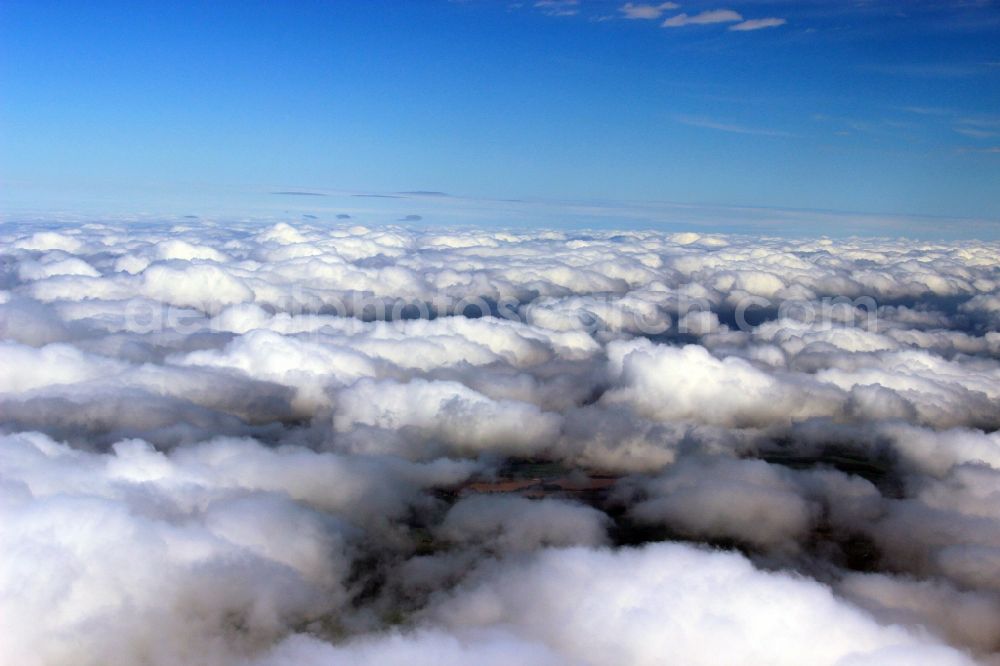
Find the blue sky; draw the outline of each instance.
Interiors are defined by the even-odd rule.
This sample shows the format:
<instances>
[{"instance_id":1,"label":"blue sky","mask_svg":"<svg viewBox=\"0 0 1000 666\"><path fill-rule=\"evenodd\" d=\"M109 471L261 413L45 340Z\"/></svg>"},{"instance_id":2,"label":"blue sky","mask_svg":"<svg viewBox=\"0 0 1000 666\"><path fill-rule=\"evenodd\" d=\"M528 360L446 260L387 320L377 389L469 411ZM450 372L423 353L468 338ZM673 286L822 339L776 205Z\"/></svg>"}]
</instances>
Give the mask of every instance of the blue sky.
<instances>
[{"instance_id":1,"label":"blue sky","mask_svg":"<svg viewBox=\"0 0 1000 666\"><path fill-rule=\"evenodd\" d=\"M100 205L126 212L150 211L163 201L181 201L193 211L221 192L261 195L290 189L329 192L441 191L468 198L651 202L1000 218L1000 5L994 2L679 2L677 7L605 2L237 2L59 3L7 0L0 5L0 169L5 207L39 210Z\"/></svg>"}]
</instances>

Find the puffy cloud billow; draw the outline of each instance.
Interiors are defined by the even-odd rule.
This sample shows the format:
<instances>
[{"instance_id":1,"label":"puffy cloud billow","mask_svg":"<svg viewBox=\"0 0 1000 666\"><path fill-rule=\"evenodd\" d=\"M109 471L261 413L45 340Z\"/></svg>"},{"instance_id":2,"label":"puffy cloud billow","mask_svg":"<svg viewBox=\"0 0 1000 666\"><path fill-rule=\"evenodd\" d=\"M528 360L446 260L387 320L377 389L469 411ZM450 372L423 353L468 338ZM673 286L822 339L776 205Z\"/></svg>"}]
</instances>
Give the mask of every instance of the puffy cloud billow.
<instances>
[{"instance_id":1,"label":"puffy cloud billow","mask_svg":"<svg viewBox=\"0 0 1000 666\"><path fill-rule=\"evenodd\" d=\"M1000 244L879 239L777 239L690 233L514 231L201 222L186 224L0 225L0 662L26 665L173 664L599 664L618 663L961 664L1000 662Z\"/></svg>"}]
</instances>

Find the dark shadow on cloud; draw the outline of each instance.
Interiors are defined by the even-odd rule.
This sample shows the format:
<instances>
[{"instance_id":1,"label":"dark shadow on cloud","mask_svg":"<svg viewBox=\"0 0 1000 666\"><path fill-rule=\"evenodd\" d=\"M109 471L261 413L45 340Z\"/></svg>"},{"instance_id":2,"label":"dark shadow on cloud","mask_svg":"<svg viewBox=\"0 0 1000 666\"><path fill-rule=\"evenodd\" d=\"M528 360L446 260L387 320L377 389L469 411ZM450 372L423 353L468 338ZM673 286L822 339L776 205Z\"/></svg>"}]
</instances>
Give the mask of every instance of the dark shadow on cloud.
<instances>
[{"instance_id":1,"label":"dark shadow on cloud","mask_svg":"<svg viewBox=\"0 0 1000 666\"><path fill-rule=\"evenodd\" d=\"M409 222L420 221L424 218L420 215L414 214L410 214L400 218L398 221L405 222Z\"/></svg>"}]
</instances>

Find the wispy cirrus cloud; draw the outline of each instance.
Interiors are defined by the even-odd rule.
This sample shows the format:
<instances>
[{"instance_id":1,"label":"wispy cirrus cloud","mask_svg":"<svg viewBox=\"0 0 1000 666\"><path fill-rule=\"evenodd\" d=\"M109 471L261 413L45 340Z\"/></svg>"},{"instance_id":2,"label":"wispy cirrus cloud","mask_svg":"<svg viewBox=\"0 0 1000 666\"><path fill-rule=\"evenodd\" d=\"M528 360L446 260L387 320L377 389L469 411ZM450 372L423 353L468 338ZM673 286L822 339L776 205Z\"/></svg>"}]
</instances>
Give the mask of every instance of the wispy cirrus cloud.
<instances>
[{"instance_id":1,"label":"wispy cirrus cloud","mask_svg":"<svg viewBox=\"0 0 1000 666\"><path fill-rule=\"evenodd\" d=\"M984 139L996 137L1000 136L1000 131L989 130L976 127L966 126L957 126L953 128L955 132L971 138Z\"/></svg>"},{"instance_id":2,"label":"wispy cirrus cloud","mask_svg":"<svg viewBox=\"0 0 1000 666\"><path fill-rule=\"evenodd\" d=\"M712 119L702 117L684 116L675 116L677 122L690 126L732 133L751 135L779 137L792 137L796 135L785 131L763 128L750 127L738 124L717 121Z\"/></svg>"},{"instance_id":3,"label":"wispy cirrus cloud","mask_svg":"<svg viewBox=\"0 0 1000 666\"><path fill-rule=\"evenodd\" d=\"M985 64L979 63L957 63L927 62L925 63L879 63L866 66L865 69L885 75L932 79L958 79L975 77L990 73L991 68Z\"/></svg>"},{"instance_id":4,"label":"wispy cirrus cloud","mask_svg":"<svg viewBox=\"0 0 1000 666\"><path fill-rule=\"evenodd\" d=\"M959 122L966 125L971 125L979 127L995 129L1000 129L1000 115L976 115L970 114L959 119Z\"/></svg>"},{"instance_id":5,"label":"wispy cirrus cloud","mask_svg":"<svg viewBox=\"0 0 1000 666\"><path fill-rule=\"evenodd\" d=\"M783 18L770 17L772 18L751 19L745 20L729 27L730 31L752 31L781 26L786 24L787 20Z\"/></svg>"},{"instance_id":6,"label":"wispy cirrus cloud","mask_svg":"<svg viewBox=\"0 0 1000 666\"><path fill-rule=\"evenodd\" d=\"M675 28L696 25L705 25L731 23L729 30L736 31L752 31L785 25L788 21L783 18L773 17L745 19L743 15L733 9L716 9L714 10L706 10L694 15L683 13L668 18L662 23L662 27Z\"/></svg>"},{"instance_id":7,"label":"wispy cirrus cloud","mask_svg":"<svg viewBox=\"0 0 1000 666\"><path fill-rule=\"evenodd\" d=\"M989 139L1000 137L1000 116L985 114L964 113L955 109L941 107L905 106L898 109L908 113L926 117L940 122L949 124L952 130L956 133L972 139Z\"/></svg>"},{"instance_id":8,"label":"wispy cirrus cloud","mask_svg":"<svg viewBox=\"0 0 1000 666\"><path fill-rule=\"evenodd\" d=\"M573 16L579 13L578 0L538 0L534 3L534 7L549 16Z\"/></svg>"},{"instance_id":9,"label":"wispy cirrus cloud","mask_svg":"<svg viewBox=\"0 0 1000 666\"><path fill-rule=\"evenodd\" d=\"M944 116L953 115L954 111L948 108L919 106L906 106L901 108L901 110L914 114L928 116Z\"/></svg>"},{"instance_id":10,"label":"wispy cirrus cloud","mask_svg":"<svg viewBox=\"0 0 1000 666\"><path fill-rule=\"evenodd\" d=\"M992 154L1000 154L1000 146L989 146L985 147L962 147L958 149L958 152L963 153Z\"/></svg>"},{"instance_id":11,"label":"wispy cirrus cloud","mask_svg":"<svg viewBox=\"0 0 1000 666\"><path fill-rule=\"evenodd\" d=\"M672 28L681 27L692 25L703 25L721 23L732 23L742 21L744 17L739 13L730 9L719 9L715 10L706 10L694 15L689 15L686 13L682 13L669 18L662 23L662 27L668 27Z\"/></svg>"},{"instance_id":12,"label":"wispy cirrus cloud","mask_svg":"<svg viewBox=\"0 0 1000 666\"><path fill-rule=\"evenodd\" d=\"M992 115L981 115L967 114L956 118L952 129L957 133L973 139L992 139L1000 136L1000 116Z\"/></svg>"},{"instance_id":13,"label":"wispy cirrus cloud","mask_svg":"<svg viewBox=\"0 0 1000 666\"><path fill-rule=\"evenodd\" d=\"M634 20L649 20L658 19L665 11L679 8L679 4L672 2L666 2L659 4L638 4L629 2L619 7L619 11L623 14L622 18Z\"/></svg>"}]
</instances>

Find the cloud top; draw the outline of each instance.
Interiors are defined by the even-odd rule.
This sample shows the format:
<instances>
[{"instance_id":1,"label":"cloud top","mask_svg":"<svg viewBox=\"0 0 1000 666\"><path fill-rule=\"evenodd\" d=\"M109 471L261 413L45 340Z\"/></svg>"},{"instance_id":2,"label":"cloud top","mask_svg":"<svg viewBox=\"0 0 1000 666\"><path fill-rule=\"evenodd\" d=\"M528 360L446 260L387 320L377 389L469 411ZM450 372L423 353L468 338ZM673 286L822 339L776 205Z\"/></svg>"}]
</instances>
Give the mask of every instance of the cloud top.
<instances>
[{"instance_id":1,"label":"cloud top","mask_svg":"<svg viewBox=\"0 0 1000 666\"><path fill-rule=\"evenodd\" d=\"M187 220L177 224L0 225L0 613L5 619L0 662L29 665L136 663L154 664L503 663L681 663L959 664L996 660L1000 619L1000 333L996 243L750 237L699 232L524 230L333 226L314 221L265 225Z\"/></svg>"}]
</instances>

